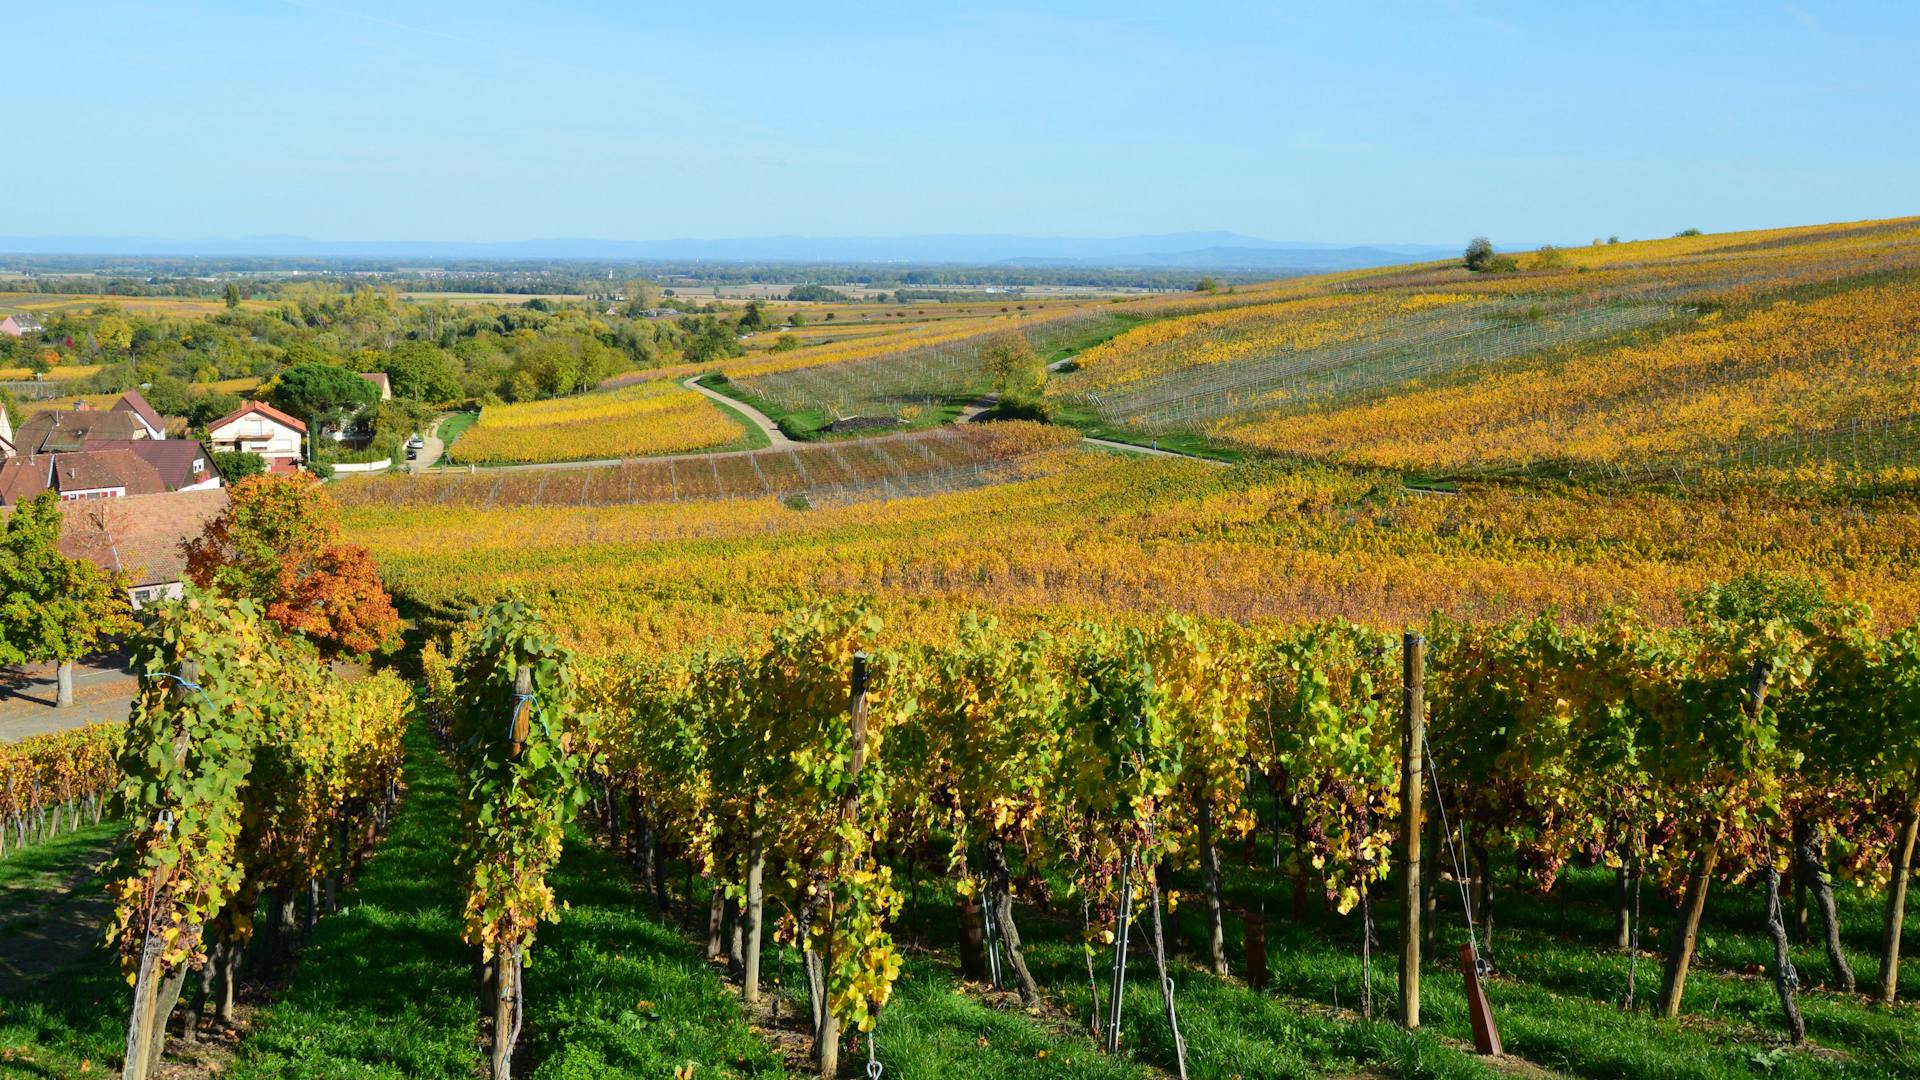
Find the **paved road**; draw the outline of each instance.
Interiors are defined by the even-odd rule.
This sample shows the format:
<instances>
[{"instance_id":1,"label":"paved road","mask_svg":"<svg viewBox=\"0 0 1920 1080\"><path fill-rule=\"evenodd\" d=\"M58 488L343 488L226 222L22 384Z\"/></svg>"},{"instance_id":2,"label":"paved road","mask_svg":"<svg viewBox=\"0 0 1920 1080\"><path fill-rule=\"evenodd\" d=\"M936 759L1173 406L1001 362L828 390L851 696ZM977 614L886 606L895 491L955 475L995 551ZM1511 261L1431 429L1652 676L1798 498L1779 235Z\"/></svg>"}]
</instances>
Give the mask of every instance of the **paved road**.
<instances>
[{"instance_id":1,"label":"paved road","mask_svg":"<svg viewBox=\"0 0 1920 1080\"><path fill-rule=\"evenodd\" d=\"M767 416L754 408L697 383L698 375L683 381L682 385L743 414L766 434L774 448L789 447L795 443Z\"/></svg>"},{"instance_id":2,"label":"paved road","mask_svg":"<svg viewBox=\"0 0 1920 1080\"><path fill-rule=\"evenodd\" d=\"M76 665L74 681L75 705L65 710L54 707L56 670L53 665L41 664L0 669L0 742L14 741L29 735L78 727L104 720L125 720L137 682L127 667L125 658L114 654Z\"/></svg>"},{"instance_id":3,"label":"paved road","mask_svg":"<svg viewBox=\"0 0 1920 1080\"><path fill-rule=\"evenodd\" d=\"M409 463L409 471L418 473L433 465L444 453L444 443L437 435L438 428L445 418L435 421L424 436L424 446L417 459Z\"/></svg>"}]
</instances>

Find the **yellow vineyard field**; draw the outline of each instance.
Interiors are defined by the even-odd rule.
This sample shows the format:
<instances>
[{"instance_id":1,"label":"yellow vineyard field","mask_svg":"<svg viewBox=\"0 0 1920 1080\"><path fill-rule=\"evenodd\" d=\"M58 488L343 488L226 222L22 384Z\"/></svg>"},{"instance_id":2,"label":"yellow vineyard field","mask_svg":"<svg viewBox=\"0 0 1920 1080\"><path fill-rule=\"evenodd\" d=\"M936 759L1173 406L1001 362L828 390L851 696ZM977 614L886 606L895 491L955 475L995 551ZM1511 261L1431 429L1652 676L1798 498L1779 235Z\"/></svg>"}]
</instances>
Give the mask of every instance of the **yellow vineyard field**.
<instances>
[{"instance_id":1,"label":"yellow vineyard field","mask_svg":"<svg viewBox=\"0 0 1920 1080\"><path fill-rule=\"evenodd\" d=\"M902 633L937 632L965 607L986 607L1019 622L1061 622L1088 616L1140 620L1171 610L1246 619L1342 616L1384 627L1401 625L1437 610L1484 618L1557 606L1568 619L1587 620L1629 596L1658 618L1678 618L1677 594L1699 583L1759 567L1808 575L1865 600L1894 625L1920 615L1920 573L1908 555L1920 542L1920 515L1910 503L1885 505L1871 516L1734 495L1694 499L1483 489L1449 497L1402 494L1397 484L1371 475L1250 465L1227 471L1185 461L1085 454L1070 454L1038 478L950 494L802 510L768 499L621 507L482 509L352 506L347 515L357 541L371 546L390 584L427 609L454 613L470 601L514 589L551 598L552 614L573 641L590 648L681 645L765 627L802 596L873 593Z\"/></svg>"},{"instance_id":2,"label":"yellow vineyard field","mask_svg":"<svg viewBox=\"0 0 1920 1080\"><path fill-rule=\"evenodd\" d=\"M550 400L486 407L477 422L462 435L452 451L458 461L485 463L524 463L630 457L711 449L741 439L745 430L703 396L672 381L656 380L625 387Z\"/></svg>"}]
</instances>

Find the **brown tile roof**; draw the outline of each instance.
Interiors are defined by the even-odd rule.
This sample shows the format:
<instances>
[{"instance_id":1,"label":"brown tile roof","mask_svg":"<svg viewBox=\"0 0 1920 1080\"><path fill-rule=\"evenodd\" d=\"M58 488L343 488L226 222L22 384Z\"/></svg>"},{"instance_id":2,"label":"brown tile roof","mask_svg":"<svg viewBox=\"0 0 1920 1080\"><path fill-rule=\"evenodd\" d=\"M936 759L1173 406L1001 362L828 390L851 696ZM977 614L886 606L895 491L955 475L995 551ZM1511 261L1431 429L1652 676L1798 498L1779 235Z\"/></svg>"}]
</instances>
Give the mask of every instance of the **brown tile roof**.
<instances>
[{"instance_id":1,"label":"brown tile roof","mask_svg":"<svg viewBox=\"0 0 1920 1080\"><path fill-rule=\"evenodd\" d=\"M78 410L49 410L36 413L20 425L16 432L15 443L20 452L29 454L78 450L87 439L135 440L147 438L147 431L131 413L102 410L82 409Z\"/></svg>"},{"instance_id":2,"label":"brown tile roof","mask_svg":"<svg viewBox=\"0 0 1920 1080\"><path fill-rule=\"evenodd\" d=\"M249 401L230 414L208 425L208 430L212 431L249 414L256 412L303 434L308 430L303 422L263 402Z\"/></svg>"},{"instance_id":3,"label":"brown tile roof","mask_svg":"<svg viewBox=\"0 0 1920 1080\"><path fill-rule=\"evenodd\" d=\"M0 507L11 506L23 500L32 498L48 488L49 471L52 461L52 455L22 455L0 463Z\"/></svg>"},{"instance_id":4,"label":"brown tile roof","mask_svg":"<svg viewBox=\"0 0 1920 1080\"><path fill-rule=\"evenodd\" d=\"M164 486L163 490L172 491L207 479L212 475L211 458L202 444L194 440L180 439L155 440L149 439L128 441L88 439L81 447L82 451L122 450L132 454L157 470ZM197 461L201 468L194 468Z\"/></svg>"},{"instance_id":5,"label":"brown tile roof","mask_svg":"<svg viewBox=\"0 0 1920 1080\"><path fill-rule=\"evenodd\" d=\"M128 449L114 448L58 454L53 457L54 486L64 494L105 488L122 488L125 496L163 493L169 490L158 469Z\"/></svg>"},{"instance_id":6,"label":"brown tile roof","mask_svg":"<svg viewBox=\"0 0 1920 1080\"><path fill-rule=\"evenodd\" d=\"M158 433L164 433L166 429L166 420L135 390L128 390L112 405L111 412L130 412L146 422L149 428Z\"/></svg>"},{"instance_id":7,"label":"brown tile roof","mask_svg":"<svg viewBox=\"0 0 1920 1080\"><path fill-rule=\"evenodd\" d=\"M220 488L199 491L64 503L60 549L70 557L87 559L107 569L128 571L135 587L182 581L185 567L184 542L200 535L227 504L228 489Z\"/></svg>"}]
</instances>

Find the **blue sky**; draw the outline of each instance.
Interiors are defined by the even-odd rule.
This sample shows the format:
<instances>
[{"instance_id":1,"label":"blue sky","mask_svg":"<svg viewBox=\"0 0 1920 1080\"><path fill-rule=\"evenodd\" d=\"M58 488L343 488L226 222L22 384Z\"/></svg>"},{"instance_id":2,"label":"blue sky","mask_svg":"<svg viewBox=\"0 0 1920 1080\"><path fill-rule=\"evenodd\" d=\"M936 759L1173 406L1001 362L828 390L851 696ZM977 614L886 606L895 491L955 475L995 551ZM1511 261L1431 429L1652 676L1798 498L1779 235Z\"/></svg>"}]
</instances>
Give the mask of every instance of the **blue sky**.
<instances>
[{"instance_id":1,"label":"blue sky","mask_svg":"<svg viewBox=\"0 0 1920 1080\"><path fill-rule=\"evenodd\" d=\"M1478 233L1513 242L1565 242L1920 213L1920 4L1520 3L1292 4L1150 3L515 3L402 0L92 3L23 4L9 16L3 86L15 151L0 169L0 235L480 240L980 233L1086 236L1220 229L1291 241L1452 243Z\"/></svg>"}]
</instances>

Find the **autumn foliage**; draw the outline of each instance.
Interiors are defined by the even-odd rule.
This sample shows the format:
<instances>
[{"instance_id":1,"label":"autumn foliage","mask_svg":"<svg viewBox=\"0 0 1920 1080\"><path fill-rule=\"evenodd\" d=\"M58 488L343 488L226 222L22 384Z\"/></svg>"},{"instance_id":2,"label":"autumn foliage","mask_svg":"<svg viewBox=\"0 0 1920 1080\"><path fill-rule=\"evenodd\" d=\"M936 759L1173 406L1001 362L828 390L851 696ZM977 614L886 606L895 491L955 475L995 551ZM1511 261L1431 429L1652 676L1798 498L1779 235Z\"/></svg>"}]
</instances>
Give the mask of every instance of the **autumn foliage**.
<instances>
[{"instance_id":1,"label":"autumn foliage","mask_svg":"<svg viewBox=\"0 0 1920 1080\"><path fill-rule=\"evenodd\" d=\"M400 619L365 548L342 541L338 506L317 481L305 476L258 475L234 484L227 508L209 526L204 535L186 543L187 573L195 584L230 596L255 598L264 604L267 617L287 630L307 637L329 655L367 653L383 649L397 634Z\"/></svg>"}]
</instances>

